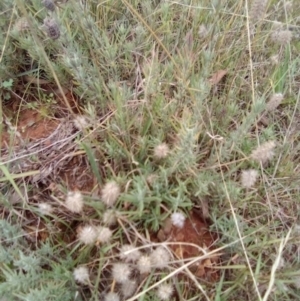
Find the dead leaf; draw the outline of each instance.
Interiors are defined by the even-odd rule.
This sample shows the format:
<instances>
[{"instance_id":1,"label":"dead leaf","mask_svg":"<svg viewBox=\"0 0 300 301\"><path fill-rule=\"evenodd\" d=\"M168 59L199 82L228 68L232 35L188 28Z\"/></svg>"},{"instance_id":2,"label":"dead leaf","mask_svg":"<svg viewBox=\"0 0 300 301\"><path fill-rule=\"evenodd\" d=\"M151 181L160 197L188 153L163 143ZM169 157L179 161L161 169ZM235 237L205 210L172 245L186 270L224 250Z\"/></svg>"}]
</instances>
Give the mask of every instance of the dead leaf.
<instances>
[{"instance_id":1,"label":"dead leaf","mask_svg":"<svg viewBox=\"0 0 300 301\"><path fill-rule=\"evenodd\" d=\"M227 70L220 70L218 71L212 75L212 77L208 80L210 84L215 85L217 85L224 77L227 73Z\"/></svg>"}]
</instances>

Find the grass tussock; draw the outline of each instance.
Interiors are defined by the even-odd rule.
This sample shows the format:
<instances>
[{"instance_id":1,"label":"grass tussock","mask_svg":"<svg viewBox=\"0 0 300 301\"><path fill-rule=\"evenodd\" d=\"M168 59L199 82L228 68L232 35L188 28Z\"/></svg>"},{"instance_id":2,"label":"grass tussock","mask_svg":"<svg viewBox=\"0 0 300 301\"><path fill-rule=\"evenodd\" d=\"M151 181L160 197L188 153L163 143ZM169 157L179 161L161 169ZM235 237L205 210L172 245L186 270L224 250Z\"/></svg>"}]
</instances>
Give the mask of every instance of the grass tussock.
<instances>
[{"instance_id":1,"label":"grass tussock","mask_svg":"<svg viewBox=\"0 0 300 301\"><path fill-rule=\"evenodd\" d=\"M2 0L0 6L0 95L1 99L0 122L0 295L1 301L28 300L102 300L109 301L128 300L298 300L300 291L300 240L299 79L299 6L297 1L183 1L119 0L103 1Z\"/></svg>"}]
</instances>

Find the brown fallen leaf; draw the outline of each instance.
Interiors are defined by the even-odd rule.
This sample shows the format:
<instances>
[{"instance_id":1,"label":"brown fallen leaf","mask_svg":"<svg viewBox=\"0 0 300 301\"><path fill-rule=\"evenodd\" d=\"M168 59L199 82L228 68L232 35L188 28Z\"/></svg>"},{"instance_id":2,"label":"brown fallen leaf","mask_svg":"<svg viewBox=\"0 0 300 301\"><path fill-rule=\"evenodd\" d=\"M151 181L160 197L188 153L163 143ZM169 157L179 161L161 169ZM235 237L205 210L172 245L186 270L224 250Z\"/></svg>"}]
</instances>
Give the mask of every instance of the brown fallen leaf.
<instances>
[{"instance_id":1,"label":"brown fallen leaf","mask_svg":"<svg viewBox=\"0 0 300 301\"><path fill-rule=\"evenodd\" d=\"M215 72L209 80L208 80L210 84L215 85L217 85L224 77L227 73L227 70L220 70L216 72Z\"/></svg>"}]
</instances>

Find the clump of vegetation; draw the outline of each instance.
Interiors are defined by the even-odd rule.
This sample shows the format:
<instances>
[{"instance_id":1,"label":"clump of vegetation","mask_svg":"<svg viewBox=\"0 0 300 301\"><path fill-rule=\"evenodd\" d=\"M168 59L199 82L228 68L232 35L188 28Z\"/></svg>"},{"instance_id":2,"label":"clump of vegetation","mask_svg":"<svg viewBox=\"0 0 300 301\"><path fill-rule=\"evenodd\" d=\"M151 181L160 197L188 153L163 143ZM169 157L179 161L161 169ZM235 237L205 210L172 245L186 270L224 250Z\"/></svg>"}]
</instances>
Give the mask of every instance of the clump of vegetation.
<instances>
[{"instance_id":1,"label":"clump of vegetation","mask_svg":"<svg viewBox=\"0 0 300 301\"><path fill-rule=\"evenodd\" d=\"M297 300L300 288L299 251L299 172L299 59L299 5L294 1L209 1L138 1L116 0L102 1L2 0L0 6L0 94L1 100L0 155L0 295L3 300L107 300ZM203 238L202 242L192 240L193 231Z\"/></svg>"}]
</instances>

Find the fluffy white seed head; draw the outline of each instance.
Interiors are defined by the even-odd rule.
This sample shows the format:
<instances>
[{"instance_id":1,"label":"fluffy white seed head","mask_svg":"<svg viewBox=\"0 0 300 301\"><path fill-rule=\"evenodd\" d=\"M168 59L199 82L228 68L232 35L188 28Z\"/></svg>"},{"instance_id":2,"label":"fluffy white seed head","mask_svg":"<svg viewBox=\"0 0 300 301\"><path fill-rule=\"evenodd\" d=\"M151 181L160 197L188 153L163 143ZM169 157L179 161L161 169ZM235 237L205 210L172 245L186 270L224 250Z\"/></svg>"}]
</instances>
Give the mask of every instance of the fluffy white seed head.
<instances>
[{"instance_id":1,"label":"fluffy white seed head","mask_svg":"<svg viewBox=\"0 0 300 301\"><path fill-rule=\"evenodd\" d=\"M180 212L176 212L171 215L171 220L173 225L178 228L183 228L185 221L186 217L181 213Z\"/></svg>"},{"instance_id":2,"label":"fluffy white seed head","mask_svg":"<svg viewBox=\"0 0 300 301\"><path fill-rule=\"evenodd\" d=\"M129 280L123 283L122 283L121 287L121 291L122 295L126 298L131 297L135 292L137 288L137 282L134 280Z\"/></svg>"},{"instance_id":3,"label":"fluffy white seed head","mask_svg":"<svg viewBox=\"0 0 300 301\"><path fill-rule=\"evenodd\" d=\"M150 257L146 255L144 255L140 257L137 263L137 268L141 274L148 273L152 272L151 271L151 268L152 266Z\"/></svg>"},{"instance_id":4,"label":"fluffy white seed head","mask_svg":"<svg viewBox=\"0 0 300 301\"><path fill-rule=\"evenodd\" d=\"M269 101L266 106L267 111L274 111L281 103L283 99L284 98L282 93L276 93L272 95Z\"/></svg>"},{"instance_id":5,"label":"fluffy white seed head","mask_svg":"<svg viewBox=\"0 0 300 301\"><path fill-rule=\"evenodd\" d=\"M146 179L147 183L152 186L152 185L156 184L155 183L158 179L159 178L157 174L151 173L153 174L149 174Z\"/></svg>"},{"instance_id":6,"label":"fluffy white seed head","mask_svg":"<svg viewBox=\"0 0 300 301\"><path fill-rule=\"evenodd\" d=\"M162 159L167 157L169 153L170 150L169 149L168 145L165 143L164 143L157 145L154 149L154 157L156 157L158 159Z\"/></svg>"},{"instance_id":7,"label":"fluffy white seed head","mask_svg":"<svg viewBox=\"0 0 300 301\"><path fill-rule=\"evenodd\" d=\"M114 263L112 267L112 275L116 282L119 283L123 283L129 281L129 278L131 273L131 269L129 265L125 263Z\"/></svg>"},{"instance_id":8,"label":"fluffy white seed head","mask_svg":"<svg viewBox=\"0 0 300 301\"><path fill-rule=\"evenodd\" d=\"M258 21L262 19L263 19L265 14L266 8L268 1L269 0L253 0L252 3L249 13L249 16L253 23L254 22Z\"/></svg>"},{"instance_id":9,"label":"fluffy white seed head","mask_svg":"<svg viewBox=\"0 0 300 301\"><path fill-rule=\"evenodd\" d=\"M98 234L96 227L91 225L86 225L88 226L84 226L78 230L78 238L80 242L86 245L94 244L96 242Z\"/></svg>"},{"instance_id":10,"label":"fluffy white seed head","mask_svg":"<svg viewBox=\"0 0 300 301\"><path fill-rule=\"evenodd\" d=\"M112 232L109 228L100 226L98 226L96 230L97 230L97 241L101 243L105 243L109 242L111 238L113 233Z\"/></svg>"},{"instance_id":11,"label":"fluffy white seed head","mask_svg":"<svg viewBox=\"0 0 300 301\"><path fill-rule=\"evenodd\" d=\"M126 261L127 262L136 262L141 256L141 252L131 245L125 244L120 249L120 258Z\"/></svg>"},{"instance_id":12,"label":"fluffy white seed head","mask_svg":"<svg viewBox=\"0 0 300 301\"><path fill-rule=\"evenodd\" d=\"M258 175L258 174L257 170L253 169L248 169L250 170L243 170L241 176L241 183L244 188L248 188L253 187L256 182Z\"/></svg>"},{"instance_id":13,"label":"fluffy white seed head","mask_svg":"<svg viewBox=\"0 0 300 301\"><path fill-rule=\"evenodd\" d=\"M151 263L153 267L158 269L162 269L168 266L170 259L170 255L168 251L163 247L161 247L163 246L159 247L150 254L150 257Z\"/></svg>"},{"instance_id":14,"label":"fluffy white seed head","mask_svg":"<svg viewBox=\"0 0 300 301\"><path fill-rule=\"evenodd\" d=\"M274 156L275 155L274 150L274 149L276 145L274 141L268 141L259 146L254 150L253 150L251 154L251 158L260 163L264 164L271 160Z\"/></svg>"},{"instance_id":15,"label":"fluffy white seed head","mask_svg":"<svg viewBox=\"0 0 300 301\"><path fill-rule=\"evenodd\" d=\"M109 209L105 211L103 215L103 223L109 226L112 226L116 224L117 222L117 212L116 212L113 210Z\"/></svg>"},{"instance_id":16,"label":"fluffy white seed head","mask_svg":"<svg viewBox=\"0 0 300 301\"><path fill-rule=\"evenodd\" d=\"M78 213L82 212L84 204L82 194L78 191L69 191L65 202L65 207L70 211L74 213Z\"/></svg>"},{"instance_id":17,"label":"fluffy white seed head","mask_svg":"<svg viewBox=\"0 0 300 301\"><path fill-rule=\"evenodd\" d=\"M118 294L113 292L108 292L110 293L106 294L104 300L107 301L120 301L120 298Z\"/></svg>"},{"instance_id":18,"label":"fluffy white seed head","mask_svg":"<svg viewBox=\"0 0 300 301\"><path fill-rule=\"evenodd\" d=\"M82 284L87 284L89 281L89 272L88 268L84 266L80 266L75 269L73 273L74 279L78 282Z\"/></svg>"},{"instance_id":19,"label":"fluffy white seed head","mask_svg":"<svg viewBox=\"0 0 300 301\"><path fill-rule=\"evenodd\" d=\"M284 9L287 10L285 11L289 13L290 12L293 10L293 1L285 1L284 4Z\"/></svg>"},{"instance_id":20,"label":"fluffy white seed head","mask_svg":"<svg viewBox=\"0 0 300 301\"><path fill-rule=\"evenodd\" d=\"M53 207L50 204L46 203L39 203L38 205L40 213L43 215L51 215L53 211Z\"/></svg>"},{"instance_id":21,"label":"fluffy white seed head","mask_svg":"<svg viewBox=\"0 0 300 301\"><path fill-rule=\"evenodd\" d=\"M271 55L270 60L273 65L278 65L280 62L280 58L278 54L272 56Z\"/></svg>"},{"instance_id":22,"label":"fluffy white seed head","mask_svg":"<svg viewBox=\"0 0 300 301\"><path fill-rule=\"evenodd\" d=\"M23 18L19 18L16 22L13 29L14 30L18 32L20 32L25 31L30 29L30 26L26 18L22 17Z\"/></svg>"},{"instance_id":23,"label":"fluffy white seed head","mask_svg":"<svg viewBox=\"0 0 300 301\"><path fill-rule=\"evenodd\" d=\"M105 204L108 206L113 206L117 200L120 194L120 188L118 184L116 182L112 181L107 183L106 183L102 189L101 194L101 198L104 204Z\"/></svg>"},{"instance_id":24,"label":"fluffy white seed head","mask_svg":"<svg viewBox=\"0 0 300 301\"><path fill-rule=\"evenodd\" d=\"M292 39L293 36L292 31L288 30L275 30L271 35L271 37L272 41L278 44L282 45L286 45L290 43Z\"/></svg>"},{"instance_id":25,"label":"fluffy white seed head","mask_svg":"<svg viewBox=\"0 0 300 301\"><path fill-rule=\"evenodd\" d=\"M90 126L88 120L88 118L86 116L82 115L77 115L74 119L73 121L74 125L77 129L82 131L83 130L89 127Z\"/></svg>"},{"instance_id":26,"label":"fluffy white seed head","mask_svg":"<svg viewBox=\"0 0 300 301\"><path fill-rule=\"evenodd\" d=\"M294 277L294 281L293 279L295 287L298 289L300 289L300 276L298 276Z\"/></svg>"},{"instance_id":27,"label":"fluffy white seed head","mask_svg":"<svg viewBox=\"0 0 300 301\"><path fill-rule=\"evenodd\" d=\"M170 300L170 298L173 292L173 288L172 285L166 283L163 283L158 287L157 291L157 295L160 300Z\"/></svg>"},{"instance_id":28,"label":"fluffy white seed head","mask_svg":"<svg viewBox=\"0 0 300 301\"><path fill-rule=\"evenodd\" d=\"M202 24L201 24L198 30L198 34L201 40L202 39L203 39L207 37L209 32L206 26Z\"/></svg>"}]
</instances>

